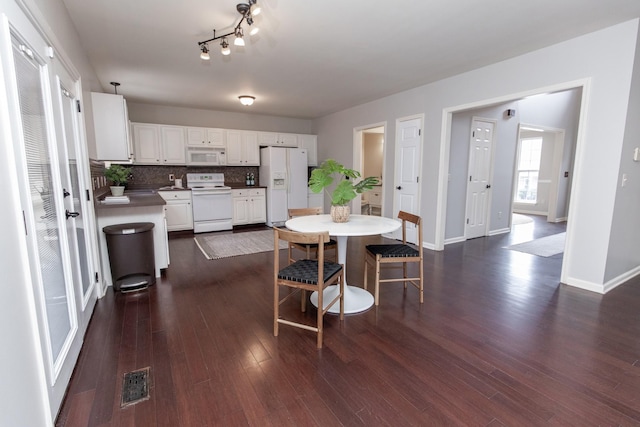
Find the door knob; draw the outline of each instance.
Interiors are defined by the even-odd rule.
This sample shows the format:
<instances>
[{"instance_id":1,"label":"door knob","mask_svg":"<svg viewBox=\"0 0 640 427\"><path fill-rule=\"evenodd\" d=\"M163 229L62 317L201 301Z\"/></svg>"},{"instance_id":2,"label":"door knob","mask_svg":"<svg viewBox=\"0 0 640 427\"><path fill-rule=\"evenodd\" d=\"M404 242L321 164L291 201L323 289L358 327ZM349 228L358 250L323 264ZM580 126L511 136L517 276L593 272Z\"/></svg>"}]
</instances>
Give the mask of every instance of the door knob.
<instances>
[{"instance_id":1,"label":"door knob","mask_svg":"<svg viewBox=\"0 0 640 427\"><path fill-rule=\"evenodd\" d=\"M401 190L403 188L401 186L397 186L396 188L397 190Z\"/></svg>"},{"instance_id":2,"label":"door knob","mask_svg":"<svg viewBox=\"0 0 640 427\"><path fill-rule=\"evenodd\" d=\"M69 219L71 217L75 218L79 216L81 214L78 212L70 212L67 210L65 211L66 219Z\"/></svg>"},{"instance_id":3,"label":"door knob","mask_svg":"<svg viewBox=\"0 0 640 427\"><path fill-rule=\"evenodd\" d=\"M491 185L487 184L486 187L488 189L492 188L491 187Z\"/></svg>"},{"instance_id":4,"label":"door knob","mask_svg":"<svg viewBox=\"0 0 640 427\"><path fill-rule=\"evenodd\" d=\"M71 195L64 187L63 190L63 197L65 198Z\"/></svg>"}]
</instances>

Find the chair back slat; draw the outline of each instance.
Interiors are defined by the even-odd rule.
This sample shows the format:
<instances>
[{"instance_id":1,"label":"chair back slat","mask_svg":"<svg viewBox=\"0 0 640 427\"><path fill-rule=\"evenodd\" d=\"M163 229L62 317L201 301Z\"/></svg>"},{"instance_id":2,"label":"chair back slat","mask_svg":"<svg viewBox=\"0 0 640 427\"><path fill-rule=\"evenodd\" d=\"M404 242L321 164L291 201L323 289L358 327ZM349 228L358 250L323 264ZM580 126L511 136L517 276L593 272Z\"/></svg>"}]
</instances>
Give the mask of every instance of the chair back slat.
<instances>
[{"instance_id":1,"label":"chair back slat","mask_svg":"<svg viewBox=\"0 0 640 427\"><path fill-rule=\"evenodd\" d=\"M320 207L312 207L310 208L292 208L288 209L288 210L289 219L296 217L314 215L318 215L323 213L323 209Z\"/></svg>"}]
</instances>

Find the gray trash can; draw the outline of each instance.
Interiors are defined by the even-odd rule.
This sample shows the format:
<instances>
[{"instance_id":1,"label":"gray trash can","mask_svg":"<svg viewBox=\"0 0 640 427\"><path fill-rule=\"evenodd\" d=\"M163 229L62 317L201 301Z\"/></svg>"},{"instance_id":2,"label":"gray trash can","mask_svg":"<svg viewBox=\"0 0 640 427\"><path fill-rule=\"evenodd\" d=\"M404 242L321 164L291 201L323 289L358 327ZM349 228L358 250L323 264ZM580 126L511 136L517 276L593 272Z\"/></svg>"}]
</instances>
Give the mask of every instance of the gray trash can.
<instances>
[{"instance_id":1,"label":"gray trash can","mask_svg":"<svg viewBox=\"0 0 640 427\"><path fill-rule=\"evenodd\" d=\"M153 233L154 223L129 223L106 226L103 229L106 239L114 291L128 292L147 288L150 285L155 284L155 266Z\"/></svg>"}]
</instances>

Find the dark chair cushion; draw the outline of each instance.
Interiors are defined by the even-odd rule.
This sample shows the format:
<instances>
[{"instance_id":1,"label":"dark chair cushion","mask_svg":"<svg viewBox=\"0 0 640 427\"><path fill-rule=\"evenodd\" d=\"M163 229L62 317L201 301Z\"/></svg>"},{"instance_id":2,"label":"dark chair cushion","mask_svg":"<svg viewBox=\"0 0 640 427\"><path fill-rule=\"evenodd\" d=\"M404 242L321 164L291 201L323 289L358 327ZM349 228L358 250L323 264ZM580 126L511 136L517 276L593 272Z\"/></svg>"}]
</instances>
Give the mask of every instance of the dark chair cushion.
<instances>
[{"instance_id":1,"label":"dark chair cushion","mask_svg":"<svg viewBox=\"0 0 640 427\"><path fill-rule=\"evenodd\" d=\"M278 273L278 278L281 279L308 284L318 284L318 262L315 260L305 260L299 260L292 264L282 269ZM342 268L340 264L329 262L324 262L323 264L324 282L328 281L332 276L339 272Z\"/></svg>"},{"instance_id":2,"label":"dark chair cushion","mask_svg":"<svg viewBox=\"0 0 640 427\"><path fill-rule=\"evenodd\" d=\"M367 245L366 250L370 252L374 255L380 255L384 258L399 257L419 257L419 251L413 247L405 244L390 244L388 245Z\"/></svg>"}]
</instances>

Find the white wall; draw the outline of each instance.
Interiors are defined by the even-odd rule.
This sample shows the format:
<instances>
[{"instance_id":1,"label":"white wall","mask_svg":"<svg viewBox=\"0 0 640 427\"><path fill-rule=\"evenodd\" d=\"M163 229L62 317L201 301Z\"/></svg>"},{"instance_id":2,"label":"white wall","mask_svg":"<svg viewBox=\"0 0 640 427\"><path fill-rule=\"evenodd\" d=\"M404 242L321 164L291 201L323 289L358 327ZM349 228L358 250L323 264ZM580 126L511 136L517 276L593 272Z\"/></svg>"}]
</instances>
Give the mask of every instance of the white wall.
<instances>
[{"instance_id":1,"label":"white wall","mask_svg":"<svg viewBox=\"0 0 640 427\"><path fill-rule=\"evenodd\" d=\"M395 118L421 113L425 113L421 214L425 222L424 238L426 243L440 248L444 241L444 225L437 220L446 216L446 183L448 164L448 116L443 113L473 108L483 104L502 102L542 91L566 89L573 86L586 85L583 114L584 122L579 134L578 161L580 167L576 169L568 229L568 247L564 257L563 279L566 283L600 292L604 290L605 269L610 244L614 246L621 242L610 240L610 235L626 120L638 30L637 19L498 63L384 98L318 119L314 123L314 129L318 136L319 158L329 155L348 164L352 163L351 141L354 128L368 123L389 122L388 136L395 135ZM621 214L622 227L634 227L636 222ZM386 160L387 175L392 176L394 159L389 156ZM390 137L387 153L394 153L395 140ZM394 183L385 180L385 189L388 195ZM636 253L640 253L640 239L633 244ZM634 128L628 136L639 138L638 130ZM640 202L636 197L631 203L639 210ZM387 204L393 203L390 197L385 200Z\"/></svg>"},{"instance_id":2,"label":"white wall","mask_svg":"<svg viewBox=\"0 0 640 427\"><path fill-rule=\"evenodd\" d=\"M130 120L134 122L179 125L184 126L196 126L233 129L311 134L311 120L242 113L227 112L189 108L165 106L131 102L127 101Z\"/></svg>"}]
</instances>

